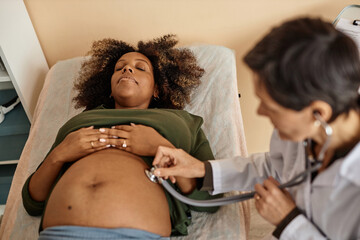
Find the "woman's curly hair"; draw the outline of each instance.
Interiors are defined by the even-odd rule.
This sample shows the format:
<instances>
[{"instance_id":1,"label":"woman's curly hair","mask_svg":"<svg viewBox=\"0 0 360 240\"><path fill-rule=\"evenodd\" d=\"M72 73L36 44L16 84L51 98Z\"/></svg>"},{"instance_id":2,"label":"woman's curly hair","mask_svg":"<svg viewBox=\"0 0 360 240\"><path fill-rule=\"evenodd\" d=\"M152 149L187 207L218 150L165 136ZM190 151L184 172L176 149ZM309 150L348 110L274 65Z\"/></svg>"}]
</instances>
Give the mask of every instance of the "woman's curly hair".
<instances>
[{"instance_id":1,"label":"woman's curly hair","mask_svg":"<svg viewBox=\"0 0 360 240\"><path fill-rule=\"evenodd\" d=\"M178 43L175 35L170 34L147 42L139 41L136 48L124 42L113 39L105 39L94 42L91 49L87 55L91 55L89 59L82 63L78 78L76 79L75 88L79 94L73 99L76 103L75 108L85 107L87 111L102 104L114 108L114 99L109 97L111 93L111 79L116 63L121 56L129 52L138 52L144 55L151 61L153 68L154 80L159 92L158 100L152 99L149 108L160 108L183 109L185 104L189 102L191 91L200 84L200 79L204 72L202 68L197 65L197 61L193 53L189 49L173 47Z\"/></svg>"}]
</instances>

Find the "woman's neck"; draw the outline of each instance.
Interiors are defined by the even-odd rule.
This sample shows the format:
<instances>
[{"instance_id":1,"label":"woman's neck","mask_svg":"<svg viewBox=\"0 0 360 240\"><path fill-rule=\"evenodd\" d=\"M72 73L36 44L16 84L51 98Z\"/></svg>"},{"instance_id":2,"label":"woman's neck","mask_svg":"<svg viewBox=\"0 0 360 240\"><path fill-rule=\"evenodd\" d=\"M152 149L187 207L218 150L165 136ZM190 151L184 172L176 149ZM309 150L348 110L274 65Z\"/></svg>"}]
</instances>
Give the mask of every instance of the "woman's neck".
<instances>
[{"instance_id":1,"label":"woman's neck","mask_svg":"<svg viewBox=\"0 0 360 240\"><path fill-rule=\"evenodd\" d=\"M330 164L331 160L334 156L339 154L348 153L360 140L360 115L358 111L352 110L347 114L343 114L337 117L337 119L330 124L331 128L333 129L333 133L331 137L331 141L329 146L325 153L325 157L323 161L322 169L326 168ZM326 140L326 135L323 130L321 133L315 140L317 144L315 148L315 153L319 154L320 151Z\"/></svg>"}]
</instances>

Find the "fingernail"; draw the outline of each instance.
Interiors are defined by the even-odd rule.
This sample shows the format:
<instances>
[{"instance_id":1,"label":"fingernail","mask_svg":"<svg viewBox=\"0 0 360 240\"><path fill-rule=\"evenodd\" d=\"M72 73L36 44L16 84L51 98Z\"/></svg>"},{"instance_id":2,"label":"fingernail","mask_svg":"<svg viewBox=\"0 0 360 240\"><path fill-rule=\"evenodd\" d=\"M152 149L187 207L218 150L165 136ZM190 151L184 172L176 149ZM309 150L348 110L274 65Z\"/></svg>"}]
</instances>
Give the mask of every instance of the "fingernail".
<instances>
[{"instance_id":1,"label":"fingernail","mask_svg":"<svg viewBox=\"0 0 360 240\"><path fill-rule=\"evenodd\" d=\"M116 147L116 145L111 145L111 147Z\"/></svg>"},{"instance_id":2,"label":"fingernail","mask_svg":"<svg viewBox=\"0 0 360 240\"><path fill-rule=\"evenodd\" d=\"M103 128L99 128L99 131L103 133L105 132L105 129Z\"/></svg>"},{"instance_id":3,"label":"fingernail","mask_svg":"<svg viewBox=\"0 0 360 240\"><path fill-rule=\"evenodd\" d=\"M135 124L134 123L130 123L131 126L135 126Z\"/></svg>"},{"instance_id":4,"label":"fingernail","mask_svg":"<svg viewBox=\"0 0 360 240\"><path fill-rule=\"evenodd\" d=\"M160 170L155 170L154 173L156 176L160 175Z\"/></svg>"},{"instance_id":5,"label":"fingernail","mask_svg":"<svg viewBox=\"0 0 360 240\"><path fill-rule=\"evenodd\" d=\"M118 136L112 136L112 138L117 139L118 139Z\"/></svg>"},{"instance_id":6,"label":"fingernail","mask_svg":"<svg viewBox=\"0 0 360 240\"><path fill-rule=\"evenodd\" d=\"M106 139L102 138L100 138L99 141L103 143L106 142Z\"/></svg>"},{"instance_id":7,"label":"fingernail","mask_svg":"<svg viewBox=\"0 0 360 240\"><path fill-rule=\"evenodd\" d=\"M105 146L108 147L108 148L112 146L110 144Z\"/></svg>"},{"instance_id":8,"label":"fingernail","mask_svg":"<svg viewBox=\"0 0 360 240\"><path fill-rule=\"evenodd\" d=\"M115 126L112 126L111 129L115 129Z\"/></svg>"}]
</instances>

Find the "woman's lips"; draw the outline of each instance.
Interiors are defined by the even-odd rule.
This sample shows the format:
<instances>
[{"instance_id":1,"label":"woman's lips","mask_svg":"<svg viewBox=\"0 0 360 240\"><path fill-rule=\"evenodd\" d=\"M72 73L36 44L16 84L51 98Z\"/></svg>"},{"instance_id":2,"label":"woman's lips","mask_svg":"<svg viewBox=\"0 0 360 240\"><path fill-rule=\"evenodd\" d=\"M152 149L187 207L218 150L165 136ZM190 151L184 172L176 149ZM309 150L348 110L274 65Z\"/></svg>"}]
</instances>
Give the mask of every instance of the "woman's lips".
<instances>
[{"instance_id":1,"label":"woman's lips","mask_svg":"<svg viewBox=\"0 0 360 240\"><path fill-rule=\"evenodd\" d=\"M133 82L137 84L139 83L135 80L135 78L127 76L124 76L120 78L118 82L118 83L121 82Z\"/></svg>"}]
</instances>

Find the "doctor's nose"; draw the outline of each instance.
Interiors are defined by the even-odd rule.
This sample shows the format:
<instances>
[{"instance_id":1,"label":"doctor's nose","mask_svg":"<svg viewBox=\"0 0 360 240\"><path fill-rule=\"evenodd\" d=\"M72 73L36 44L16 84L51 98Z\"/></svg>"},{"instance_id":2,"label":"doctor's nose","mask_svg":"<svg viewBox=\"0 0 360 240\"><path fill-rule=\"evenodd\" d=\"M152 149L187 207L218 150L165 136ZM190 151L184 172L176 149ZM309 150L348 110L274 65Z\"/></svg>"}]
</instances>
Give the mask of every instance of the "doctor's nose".
<instances>
[{"instance_id":1,"label":"doctor's nose","mask_svg":"<svg viewBox=\"0 0 360 240\"><path fill-rule=\"evenodd\" d=\"M133 69L129 66L125 66L122 70L123 73L127 72L127 71L131 73L133 73Z\"/></svg>"}]
</instances>

